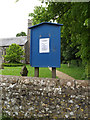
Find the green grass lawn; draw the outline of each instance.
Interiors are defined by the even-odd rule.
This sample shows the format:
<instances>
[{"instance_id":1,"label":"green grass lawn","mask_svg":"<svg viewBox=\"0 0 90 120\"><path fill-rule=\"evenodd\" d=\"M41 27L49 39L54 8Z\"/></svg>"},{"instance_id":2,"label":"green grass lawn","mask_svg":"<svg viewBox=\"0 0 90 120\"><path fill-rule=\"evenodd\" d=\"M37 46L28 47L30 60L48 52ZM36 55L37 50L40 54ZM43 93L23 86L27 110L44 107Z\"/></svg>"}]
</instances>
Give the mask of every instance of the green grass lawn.
<instances>
[{"instance_id":1,"label":"green grass lawn","mask_svg":"<svg viewBox=\"0 0 90 120\"><path fill-rule=\"evenodd\" d=\"M56 69L62 72L67 74L76 79L81 80L84 75L85 71L84 66L80 66L78 67L74 65L72 65L69 67L68 68L67 64L61 64L61 68L58 68Z\"/></svg>"},{"instance_id":2,"label":"green grass lawn","mask_svg":"<svg viewBox=\"0 0 90 120\"><path fill-rule=\"evenodd\" d=\"M69 75L74 78L77 79L81 80L85 71L83 66L78 67L74 65L72 65L69 67L68 68L67 64L61 64L61 68L57 68L57 70L58 70ZM0 70L0 74L5 75L10 75L21 76L20 73L22 66L18 66L20 67L4 67L4 69ZM52 72L47 68L39 68L39 77L50 78L52 77ZM29 65L26 65L26 66L28 70L28 76L33 77L34 77L34 68Z\"/></svg>"},{"instance_id":3,"label":"green grass lawn","mask_svg":"<svg viewBox=\"0 0 90 120\"><path fill-rule=\"evenodd\" d=\"M20 73L20 72L22 68L22 66L18 66L20 67L4 67L4 69L0 70L0 74L5 75L10 75L21 76ZM40 68L39 71L39 77L45 77L43 78L47 77L50 78L52 77L52 75L51 71L47 68ZM34 68L29 65L26 65L26 66L28 70L28 76L33 77L34 77Z\"/></svg>"}]
</instances>

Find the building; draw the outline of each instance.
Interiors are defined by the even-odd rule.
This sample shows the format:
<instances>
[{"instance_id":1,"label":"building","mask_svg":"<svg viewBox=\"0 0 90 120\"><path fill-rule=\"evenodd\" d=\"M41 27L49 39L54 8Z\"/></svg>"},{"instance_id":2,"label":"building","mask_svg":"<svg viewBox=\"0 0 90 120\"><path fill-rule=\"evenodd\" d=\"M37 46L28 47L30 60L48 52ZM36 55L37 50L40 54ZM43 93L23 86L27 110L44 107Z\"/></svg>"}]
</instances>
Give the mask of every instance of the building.
<instances>
[{"instance_id":1,"label":"building","mask_svg":"<svg viewBox=\"0 0 90 120\"><path fill-rule=\"evenodd\" d=\"M27 34L27 41L25 45L25 60L26 64L29 64L30 62L30 32L29 27L33 26L32 25L32 20L28 19L28 23Z\"/></svg>"},{"instance_id":2,"label":"building","mask_svg":"<svg viewBox=\"0 0 90 120\"><path fill-rule=\"evenodd\" d=\"M22 57L25 57L25 60L22 60L21 62L29 64L30 62L30 31L27 27L27 36L23 36L11 38L4 38L0 39L0 63L5 62L2 56L2 55L6 55L6 48L10 47L8 46L14 43L20 45L25 51L25 56ZM32 26L32 20L29 20L28 18L28 27Z\"/></svg>"},{"instance_id":3,"label":"building","mask_svg":"<svg viewBox=\"0 0 90 120\"><path fill-rule=\"evenodd\" d=\"M24 50L25 48L25 46L27 42L27 36L23 36L21 37L7 38L0 39L0 62L5 62L2 56L2 55L6 55L6 48L10 47L8 46L14 43L20 45ZM21 62L25 63L25 60L21 61ZM23 57L24 57L24 56L23 55Z\"/></svg>"}]
</instances>

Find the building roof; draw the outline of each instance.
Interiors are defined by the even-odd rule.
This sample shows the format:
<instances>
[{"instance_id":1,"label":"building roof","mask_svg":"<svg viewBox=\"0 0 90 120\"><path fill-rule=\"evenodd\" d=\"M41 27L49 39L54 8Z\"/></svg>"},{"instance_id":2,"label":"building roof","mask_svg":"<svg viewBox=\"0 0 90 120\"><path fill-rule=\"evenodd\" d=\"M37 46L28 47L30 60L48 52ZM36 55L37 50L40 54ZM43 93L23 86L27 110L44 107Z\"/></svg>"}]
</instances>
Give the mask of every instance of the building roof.
<instances>
[{"instance_id":1,"label":"building roof","mask_svg":"<svg viewBox=\"0 0 90 120\"><path fill-rule=\"evenodd\" d=\"M8 46L14 43L20 45L25 45L25 44L27 41L27 36L19 36L21 37L8 38L1 38L0 41L0 46Z\"/></svg>"},{"instance_id":2,"label":"building roof","mask_svg":"<svg viewBox=\"0 0 90 120\"><path fill-rule=\"evenodd\" d=\"M35 27L39 26L43 24L49 24L59 26L63 26L63 24L56 23L46 22L42 22L42 23L29 27L29 29L31 29Z\"/></svg>"}]
</instances>

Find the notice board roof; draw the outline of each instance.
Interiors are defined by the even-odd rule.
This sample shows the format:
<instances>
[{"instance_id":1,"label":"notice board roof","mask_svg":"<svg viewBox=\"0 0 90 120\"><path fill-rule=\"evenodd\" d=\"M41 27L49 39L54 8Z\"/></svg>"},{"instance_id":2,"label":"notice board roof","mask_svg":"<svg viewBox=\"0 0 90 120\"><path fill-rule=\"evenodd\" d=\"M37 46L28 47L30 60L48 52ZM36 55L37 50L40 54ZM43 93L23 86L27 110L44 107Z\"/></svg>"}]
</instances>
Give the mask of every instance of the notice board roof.
<instances>
[{"instance_id":1,"label":"notice board roof","mask_svg":"<svg viewBox=\"0 0 90 120\"><path fill-rule=\"evenodd\" d=\"M59 26L63 26L63 24L56 23L46 22L42 22L42 23L29 27L29 29L31 29L35 27L39 26L43 24L49 24Z\"/></svg>"}]
</instances>

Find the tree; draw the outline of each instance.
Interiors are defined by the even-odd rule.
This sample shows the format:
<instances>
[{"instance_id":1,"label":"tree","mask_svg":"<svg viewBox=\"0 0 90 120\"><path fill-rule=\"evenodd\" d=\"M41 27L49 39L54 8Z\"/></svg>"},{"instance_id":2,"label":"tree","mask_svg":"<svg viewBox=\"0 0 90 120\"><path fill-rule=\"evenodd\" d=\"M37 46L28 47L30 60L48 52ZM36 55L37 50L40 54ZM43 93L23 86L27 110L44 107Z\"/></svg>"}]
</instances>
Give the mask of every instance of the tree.
<instances>
[{"instance_id":1,"label":"tree","mask_svg":"<svg viewBox=\"0 0 90 120\"><path fill-rule=\"evenodd\" d=\"M89 22L90 18L89 17L89 8L88 8L90 5L90 4L86 3L78 3L78 4L76 3L73 7L72 11L71 15L72 13L72 28L73 28L71 32L72 32L71 40L73 41L74 45L76 44L80 44L79 48L78 46L79 51L76 55L81 57L86 67L85 68L85 72L88 79L90 79L90 43L89 36L90 38L89 31L90 28L89 24L90 26ZM87 23L88 20L88 25Z\"/></svg>"},{"instance_id":2,"label":"tree","mask_svg":"<svg viewBox=\"0 0 90 120\"><path fill-rule=\"evenodd\" d=\"M13 44L9 46L10 47L6 49L6 55L4 57L6 61L14 63L17 62L17 63L21 61L19 60L23 60L23 57L22 56L24 55L24 51L22 50L21 46L20 46L16 44Z\"/></svg>"},{"instance_id":3,"label":"tree","mask_svg":"<svg viewBox=\"0 0 90 120\"><path fill-rule=\"evenodd\" d=\"M16 37L23 36L27 36L25 32L20 32L22 33L18 33L17 32Z\"/></svg>"},{"instance_id":4,"label":"tree","mask_svg":"<svg viewBox=\"0 0 90 120\"><path fill-rule=\"evenodd\" d=\"M33 25L38 24L42 22L45 22L50 20L50 16L48 12L47 14L47 8L46 7L42 7L42 5L40 6L36 6L34 9L34 13L29 13L29 17L30 15L33 19Z\"/></svg>"}]
</instances>

